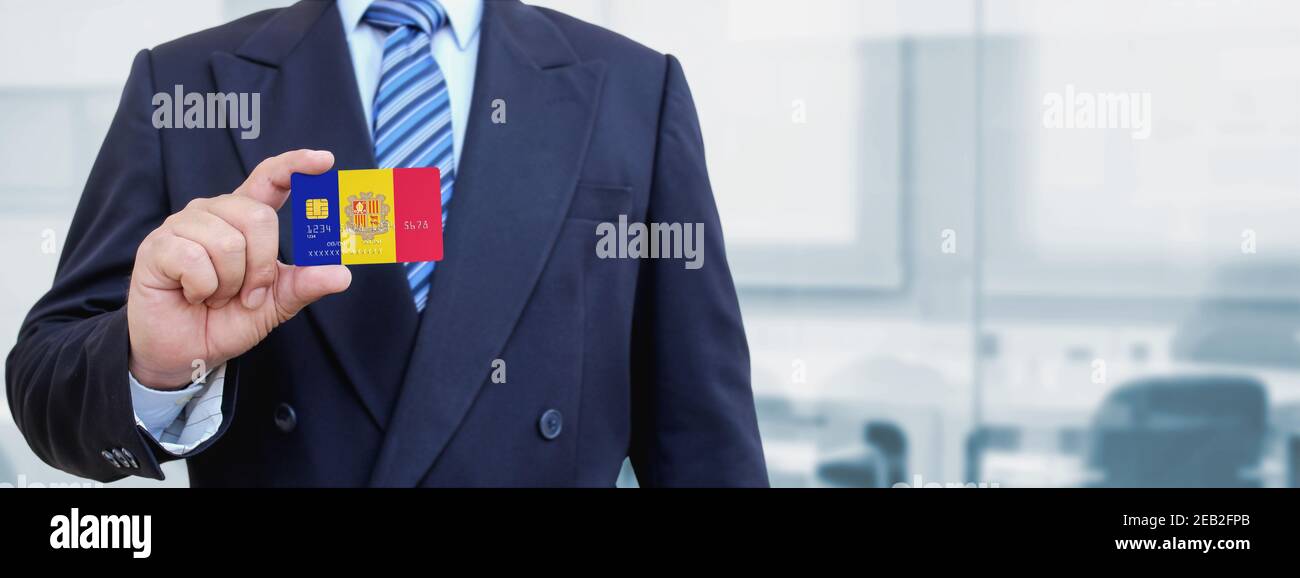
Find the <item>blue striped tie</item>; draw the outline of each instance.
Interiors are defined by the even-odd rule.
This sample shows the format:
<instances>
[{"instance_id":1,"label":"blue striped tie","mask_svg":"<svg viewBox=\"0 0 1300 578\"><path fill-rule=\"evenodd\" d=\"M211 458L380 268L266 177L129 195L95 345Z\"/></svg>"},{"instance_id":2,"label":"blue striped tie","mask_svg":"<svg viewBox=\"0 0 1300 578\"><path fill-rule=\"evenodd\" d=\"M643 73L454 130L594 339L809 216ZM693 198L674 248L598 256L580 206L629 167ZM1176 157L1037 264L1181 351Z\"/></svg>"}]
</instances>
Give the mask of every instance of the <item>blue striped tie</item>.
<instances>
[{"instance_id":1,"label":"blue striped tie","mask_svg":"<svg viewBox=\"0 0 1300 578\"><path fill-rule=\"evenodd\" d=\"M411 167L439 167L441 174L442 221L445 229L448 205L455 177L454 144L449 96L443 73L431 55L432 34L447 22L445 11L436 0L375 0L362 17L365 22L387 32L382 61L381 75L373 105L375 158L380 168ZM406 263L406 273L418 311L422 311L427 303L434 262Z\"/></svg>"}]
</instances>

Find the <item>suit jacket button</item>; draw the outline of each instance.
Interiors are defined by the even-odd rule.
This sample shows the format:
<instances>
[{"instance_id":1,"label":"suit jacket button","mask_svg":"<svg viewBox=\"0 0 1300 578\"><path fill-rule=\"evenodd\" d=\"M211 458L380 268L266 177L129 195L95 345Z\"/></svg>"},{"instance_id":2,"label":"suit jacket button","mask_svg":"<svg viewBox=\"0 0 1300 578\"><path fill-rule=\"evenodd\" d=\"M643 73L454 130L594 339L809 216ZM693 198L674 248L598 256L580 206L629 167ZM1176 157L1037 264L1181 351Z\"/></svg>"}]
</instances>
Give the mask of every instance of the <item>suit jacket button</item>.
<instances>
[{"instance_id":1,"label":"suit jacket button","mask_svg":"<svg viewBox=\"0 0 1300 578\"><path fill-rule=\"evenodd\" d=\"M281 403L276 409L274 415L275 426L282 432L287 433L291 432L296 428L297 422L296 413L293 407L287 403Z\"/></svg>"},{"instance_id":2,"label":"suit jacket button","mask_svg":"<svg viewBox=\"0 0 1300 578\"><path fill-rule=\"evenodd\" d=\"M130 462L127 457L120 448L114 448L111 453L115 456L115 465L116 463L120 469L130 469Z\"/></svg>"},{"instance_id":3,"label":"suit jacket button","mask_svg":"<svg viewBox=\"0 0 1300 578\"><path fill-rule=\"evenodd\" d=\"M132 452L125 448L120 448L123 454L129 465L130 469L139 469L139 463L135 457Z\"/></svg>"},{"instance_id":4,"label":"suit jacket button","mask_svg":"<svg viewBox=\"0 0 1300 578\"><path fill-rule=\"evenodd\" d=\"M548 440L552 440L559 436L562 430L563 422L563 418L560 411L554 409L550 409L543 413L539 421L539 429L542 436Z\"/></svg>"}]
</instances>

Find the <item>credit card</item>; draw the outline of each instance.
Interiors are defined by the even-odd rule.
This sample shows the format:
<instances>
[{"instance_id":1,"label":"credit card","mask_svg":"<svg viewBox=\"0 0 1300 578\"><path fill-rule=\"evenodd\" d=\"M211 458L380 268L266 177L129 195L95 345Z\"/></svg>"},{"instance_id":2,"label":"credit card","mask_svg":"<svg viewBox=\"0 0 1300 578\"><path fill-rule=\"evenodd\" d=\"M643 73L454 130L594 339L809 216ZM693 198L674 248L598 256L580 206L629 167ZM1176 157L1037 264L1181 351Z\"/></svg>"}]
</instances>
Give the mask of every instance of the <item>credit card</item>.
<instances>
[{"instance_id":1,"label":"credit card","mask_svg":"<svg viewBox=\"0 0 1300 578\"><path fill-rule=\"evenodd\" d=\"M339 264L346 265L438 261L443 258L440 181L438 168L397 168L393 169L335 170L319 175L293 174L291 178L291 202L293 206L293 246L294 264L300 266Z\"/></svg>"}]
</instances>

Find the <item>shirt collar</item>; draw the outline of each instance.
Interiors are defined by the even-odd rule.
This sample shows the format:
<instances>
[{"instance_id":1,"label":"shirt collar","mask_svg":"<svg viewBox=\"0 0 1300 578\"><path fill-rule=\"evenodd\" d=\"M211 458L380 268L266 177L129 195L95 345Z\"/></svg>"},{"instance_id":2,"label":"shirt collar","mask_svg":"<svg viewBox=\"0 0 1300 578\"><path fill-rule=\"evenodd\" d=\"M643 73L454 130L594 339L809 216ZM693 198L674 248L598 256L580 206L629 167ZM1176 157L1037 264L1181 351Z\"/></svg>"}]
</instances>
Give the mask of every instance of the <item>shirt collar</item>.
<instances>
[{"instance_id":1,"label":"shirt collar","mask_svg":"<svg viewBox=\"0 0 1300 578\"><path fill-rule=\"evenodd\" d=\"M461 50L465 50L480 28L483 12L483 0L437 0L447 14L448 20L458 46ZM338 8L346 31L350 32L360 25L363 15L374 0L337 0Z\"/></svg>"}]
</instances>

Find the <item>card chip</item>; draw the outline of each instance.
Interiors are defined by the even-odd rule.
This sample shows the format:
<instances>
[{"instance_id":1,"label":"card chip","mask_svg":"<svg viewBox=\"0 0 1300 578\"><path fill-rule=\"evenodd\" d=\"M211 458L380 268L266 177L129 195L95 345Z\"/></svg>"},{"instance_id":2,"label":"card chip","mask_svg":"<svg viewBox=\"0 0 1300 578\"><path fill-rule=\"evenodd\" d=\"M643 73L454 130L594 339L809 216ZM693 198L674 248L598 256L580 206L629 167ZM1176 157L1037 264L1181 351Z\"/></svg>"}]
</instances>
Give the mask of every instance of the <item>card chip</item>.
<instances>
[{"instance_id":1,"label":"card chip","mask_svg":"<svg viewBox=\"0 0 1300 578\"><path fill-rule=\"evenodd\" d=\"M320 220L329 218L329 204L327 200L322 198L317 198L313 199L307 199L305 208L306 218L310 220Z\"/></svg>"}]
</instances>

